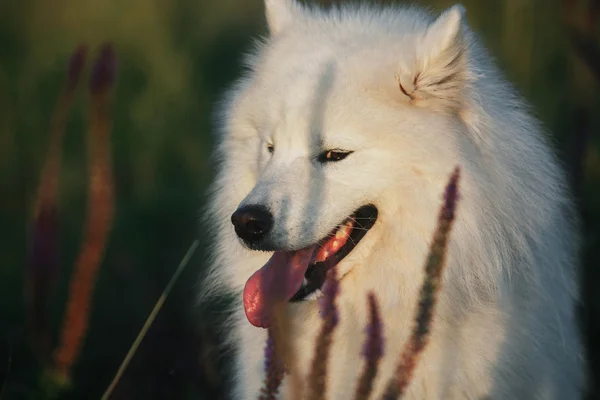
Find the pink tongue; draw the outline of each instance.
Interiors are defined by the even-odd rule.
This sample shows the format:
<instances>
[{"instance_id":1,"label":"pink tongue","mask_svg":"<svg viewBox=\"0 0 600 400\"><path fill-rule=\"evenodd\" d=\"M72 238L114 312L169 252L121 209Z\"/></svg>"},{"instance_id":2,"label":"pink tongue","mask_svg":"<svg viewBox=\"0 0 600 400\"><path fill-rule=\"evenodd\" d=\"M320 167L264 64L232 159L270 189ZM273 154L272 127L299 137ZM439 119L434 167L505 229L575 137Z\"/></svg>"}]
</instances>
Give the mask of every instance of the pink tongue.
<instances>
[{"instance_id":1,"label":"pink tongue","mask_svg":"<svg viewBox=\"0 0 600 400\"><path fill-rule=\"evenodd\" d=\"M287 301L292 298L302 285L305 273L315 250L316 245L305 249L293 252L276 251L266 264L249 278L244 288L243 299L246 316L252 325L265 328L269 327L269 317L272 306L278 302Z\"/></svg>"}]
</instances>

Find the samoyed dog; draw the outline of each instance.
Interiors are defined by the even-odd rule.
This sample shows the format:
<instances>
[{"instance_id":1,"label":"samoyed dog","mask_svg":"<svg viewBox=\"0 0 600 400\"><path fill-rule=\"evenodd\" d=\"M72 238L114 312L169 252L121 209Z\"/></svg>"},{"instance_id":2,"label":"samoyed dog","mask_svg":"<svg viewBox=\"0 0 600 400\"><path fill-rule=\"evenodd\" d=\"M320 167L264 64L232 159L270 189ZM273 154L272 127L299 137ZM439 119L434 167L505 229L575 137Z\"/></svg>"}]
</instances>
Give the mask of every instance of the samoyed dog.
<instances>
[{"instance_id":1,"label":"samoyed dog","mask_svg":"<svg viewBox=\"0 0 600 400\"><path fill-rule=\"evenodd\" d=\"M429 340L405 395L409 399L579 399L584 391L584 363L576 319L578 244L577 222L564 173L546 140L541 126L493 63L465 22L464 9L458 4L437 17L417 8L349 5L323 10L290 0L265 0L269 33L248 59L248 71L227 94L220 117L219 169L208 214L214 231L214 266L209 286L224 288L237 296L228 332L237 350L232 398L256 399L263 382L263 352L272 303L285 300L291 320L290 339L297 358L296 372L306 377L313 355L313 344L321 325L318 301L327 270L336 265L340 279L339 324L334 334L326 384L328 399L352 399L363 364L361 353L368 318L367 294L373 290L380 305L385 334L384 352L371 398L380 398L410 332L424 275L423 266L433 234L445 184L456 165L461 168L460 199L448 251L447 266ZM288 378L280 391L282 398L291 398Z\"/></svg>"}]
</instances>

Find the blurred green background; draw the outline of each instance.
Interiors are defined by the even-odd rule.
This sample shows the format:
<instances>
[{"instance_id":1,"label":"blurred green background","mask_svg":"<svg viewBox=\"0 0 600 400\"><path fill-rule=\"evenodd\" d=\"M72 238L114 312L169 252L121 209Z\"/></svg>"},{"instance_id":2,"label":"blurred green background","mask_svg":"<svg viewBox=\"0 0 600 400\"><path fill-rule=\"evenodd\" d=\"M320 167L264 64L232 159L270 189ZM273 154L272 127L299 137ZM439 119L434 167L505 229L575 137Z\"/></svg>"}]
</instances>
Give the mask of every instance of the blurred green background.
<instances>
[{"instance_id":1,"label":"blurred green background","mask_svg":"<svg viewBox=\"0 0 600 400\"><path fill-rule=\"evenodd\" d=\"M54 104L64 82L65 66L71 53L79 43L89 44L92 57L100 42L113 42L118 58L118 80L113 103L112 151L116 196L116 210L110 240L96 285L90 326L79 361L73 371L73 388L60 397L67 399L96 399L103 393L143 323L193 239L200 236L202 244L159 315L115 391L113 399L220 399L227 384L223 372L223 352L216 347L219 340L216 328L222 304L197 307L195 295L203 289L198 279L206 260L204 246L211 233L198 226L198 215L214 170L209 158L212 142L212 112L221 92L240 73L242 53L250 47L254 36L266 33L262 0L4 0L0 2L0 288L0 395L2 399L39 399L40 367L29 347L26 330L25 280L28 227L31 219L35 194L49 139L49 125ZM592 371L596 371L598 348L593 339L598 332L600 295L595 292L600 258L600 175L599 116L600 40L596 0L463 0L468 20L518 89L531 103L551 134L561 157L570 172L584 222L585 247L583 327L589 343ZM79 249L86 208L86 97L81 90L65 135L60 186L60 279L47 306L54 333L59 331L72 267ZM437 11L455 3L451 0L421 1ZM586 35L568 35L573 29Z\"/></svg>"}]
</instances>

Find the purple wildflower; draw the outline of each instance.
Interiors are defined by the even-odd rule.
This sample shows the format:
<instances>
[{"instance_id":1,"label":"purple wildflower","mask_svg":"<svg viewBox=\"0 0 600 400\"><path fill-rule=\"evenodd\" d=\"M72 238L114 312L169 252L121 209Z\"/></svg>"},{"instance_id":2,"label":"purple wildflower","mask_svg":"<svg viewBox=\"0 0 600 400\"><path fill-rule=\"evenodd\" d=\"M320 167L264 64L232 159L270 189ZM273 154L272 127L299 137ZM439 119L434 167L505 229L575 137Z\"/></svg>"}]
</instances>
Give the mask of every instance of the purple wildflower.
<instances>
[{"instance_id":1,"label":"purple wildflower","mask_svg":"<svg viewBox=\"0 0 600 400\"><path fill-rule=\"evenodd\" d=\"M27 303L29 330L36 352L42 359L49 354L51 342L47 308L48 301L55 284L59 268L59 217L57 205L51 202L47 202L42 204L33 224L28 254L27 289Z\"/></svg>"},{"instance_id":2,"label":"purple wildflower","mask_svg":"<svg viewBox=\"0 0 600 400\"><path fill-rule=\"evenodd\" d=\"M366 338L362 353L365 358L366 362L365 366L357 387L355 396L355 400L364 400L368 399L373 387L373 382L377 374L378 367L383 353L383 328L377 301L374 293L370 292L367 297L369 310L369 323L366 329Z\"/></svg>"},{"instance_id":3,"label":"purple wildflower","mask_svg":"<svg viewBox=\"0 0 600 400\"><path fill-rule=\"evenodd\" d=\"M337 268L335 267L328 272L326 281L323 288L323 296L320 301L322 324L321 330L316 340L315 350L312 367L309 377L309 391L308 399L313 400L324 399L326 394L327 363L328 359L334 331L338 323L338 311L335 303L339 290L339 282L337 278Z\"/></svg>"},{"instance_id":4,"label":"purple wildflower","mask_svg":"<svg viewBox=\"0 0 600 400\"><path fill-rule=\"evenodd\" d=\"M91 100L91 109L88 136L88 208L83 235L83 242L76 260L75 268L70 281L68 298L58 347L53 353L54 369L52 375L57 382L69 382L71 369L78 358L88 329L93 293L98 273L101 266L111 227L114 211L114 182L113 184L110 138L110 105L107 94L114 79L115 56L110 46L105 44L94 67L95 70L90 82Z\"/></svg>"},{"instance_id":5,"label":"purple wildflower","mask_svg":"<svg viewBox=\"0 0 600 400\"><path fill-rule=\"evenodd\" d=\"M355 400L364 400L368 399L373 387L373 382L376 376L380 360L383 354L383 328L378 305L374 292L370 292L367 297L369 310L369 323L366 329L366 338L362 353L365 358L366 362L365 366L357 387L355 396Z\"/></svg>"},{"instance_id":6,"label":"purple wildflower","mask_svg":"<svg viewBox=\"0 0 600 400\"><path fill-rule=\"evenodd\" d=\"M383 329L378 304L374 293L370 292L368 295L369 315L369 323L366 330L367 339L363 348L363 356L369 361L379 359L383 354Z\"/></svg>"},{"instance_id":7,"label":"purple wildflower","mask_svg":"<svg viewBox=\"0 0 600 400\"><path fill-rule=\"evenodd\" d=\"M335 300L339 292L339 282L337 279L337 271L334 267L328 274L328 276L323 286L323 296L319 300L321 318L328 321L328 323L334 326L338 324L338 311L335 304Z\"/></svg>"},{"instance_id":8,"label":"purple wildflower","mask_svg":"<svg viewBox=\"0 0 600 400\"><path fill-rule=\"evenodd\" d=\"M78 83L82 72L84 67L88 49L86 45L80 45L73 53L69 62L67 70L67 90L74 90Z\"/></svg>"},{"instance_id":9,"label":"purple wildflower","mask_svg":"<svg viewBox=\"0 0 600 400\"><path fill-rule=\"evenodd\" d=\"M27 310L29 330L37 355L45 359L50 350L51 339L49 324L47 318L48 312L47 308L59 271L59 221L58 191L61 161L61 147L70 110L74 100L75 92L85 60L86 46L81 46L73 52L67 68L67 81L57 101L52 115L52 119L48 152L45 158L35 199L34 214L28 251L27 291Z\"/></svg>"},{"instance_id":10,"label":"purple wildflower","mask_svg":"<svg viewBox=\"0 0 600 400\"><path fill-rule=\"evenodd\" d=\"M437 300L437 295L441 287L442 273L444 269L447 247L449 236L455 216L456 206L458 198L458 182L461 174L458 166L451 176L446 188L444 196L444 203L439 213L437 226L426 262L425 269L425 281L422 287L418 306L413 331L402 353L394 376L388 384L383 398L387 400L398 399L403 395L411 379L419 357L427 343L434 311Z\"/></svg>"},{"instance_id":11,"label":"purple wildflower","mask_svg":"<svg viewBox=\"0 0 600 400\"><path fill-rule=\"evenodd\" d=\"M99 93L108 90L114 83L116 76L116 57L112 45L107 43L102 46L98 57L92 68L90 83L90 89L92 93Z\"/></svg>"},{"instance_id":12,"label":"purple wildflower","mask_svg":"<svg viewBox=\"0 0 600 400\"><path fill-rule=\"evenodd\" d=\"M265 379L259 400L275 400L284 375L284 369L281 357L277 354L275 342L275 336L273 329L269 329L264 353L265 361Z\"/></svg>"}]
</instances>

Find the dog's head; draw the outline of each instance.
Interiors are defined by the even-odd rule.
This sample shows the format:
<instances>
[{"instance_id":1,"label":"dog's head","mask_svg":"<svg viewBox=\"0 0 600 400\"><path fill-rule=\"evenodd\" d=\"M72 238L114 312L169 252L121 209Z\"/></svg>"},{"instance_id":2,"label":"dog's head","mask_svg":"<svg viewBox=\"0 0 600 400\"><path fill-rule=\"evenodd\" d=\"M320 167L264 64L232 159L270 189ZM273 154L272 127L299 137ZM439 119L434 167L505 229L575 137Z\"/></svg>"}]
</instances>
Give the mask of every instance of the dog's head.
<instances>
[{"instance_id":1,"label":"dog's head","mask_svg":"<svg viewBox=\"0 0 600 400\"><path fill-rule=\"evenodd\" d=\"M235 232L244 245L253 250L272 252L272 258L247 281L244 294L247 317L256 326L267 326L266 305L278 299L297 301L313 298L324 282L327 271L338 264L341 277L377 250L378 241L387 230L404 229L397 225L424 226L423 242L427 243L444 185L450 173L459 162L459 148L465 142L460 133L465 128L458 115L463 109L468 82L466 35L461 7L451 8L434 21L417 10L396 11L357 9L334 9L328 14L303 7L292 0L266 0L267 18L271 34L251 62L250 73L233 92L228 113L229 149L225 149L232 173L235 165L241 165L233 191L243 192L243 199L231 217ZM430 222L410 221L424 212L432 217Z\"/></svg>"}]
</instances>

